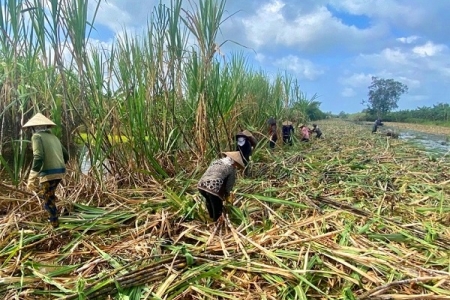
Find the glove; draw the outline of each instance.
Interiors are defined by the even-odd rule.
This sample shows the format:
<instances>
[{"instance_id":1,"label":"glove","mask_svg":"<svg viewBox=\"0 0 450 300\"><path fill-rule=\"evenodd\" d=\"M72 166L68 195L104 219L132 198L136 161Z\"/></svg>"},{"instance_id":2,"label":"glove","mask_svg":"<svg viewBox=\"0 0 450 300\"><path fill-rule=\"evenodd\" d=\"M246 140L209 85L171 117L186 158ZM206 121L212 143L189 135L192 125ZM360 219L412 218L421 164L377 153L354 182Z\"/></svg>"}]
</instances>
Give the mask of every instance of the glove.
<instances>
[{"instance_id":1,"label":"glove","mask_svg":"<svg viewBox=\"0 0 450 300\"><path fill-rule=\"evenodd\" d=\"M29 175L27 185L27 189L30 191L36 191L37 186L36 185L36 181L38 177L38 172L31 170Z\"/></svg>"}]
</instances>

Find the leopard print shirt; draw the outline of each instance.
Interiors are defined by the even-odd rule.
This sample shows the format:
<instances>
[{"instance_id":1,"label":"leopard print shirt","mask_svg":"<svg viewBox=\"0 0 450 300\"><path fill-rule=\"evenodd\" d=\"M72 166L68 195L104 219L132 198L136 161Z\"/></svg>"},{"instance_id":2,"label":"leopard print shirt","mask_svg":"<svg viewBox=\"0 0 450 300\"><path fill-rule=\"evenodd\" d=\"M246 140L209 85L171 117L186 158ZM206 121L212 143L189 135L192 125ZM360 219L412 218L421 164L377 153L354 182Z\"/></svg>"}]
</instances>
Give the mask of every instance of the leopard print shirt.
<instances>
[{"instance_id":1,"label":"leopard print shirt","mask_svg":"<svg viewBox=\"0 0 450 300\"><path fill-rule=\"evenodd\" d=\"M235 169L232 165L232 161L227 158L217 160L213 161L208 168L201 178L198 183L198 189L204 190L221 198L222 199L229 195L235 183L236 175Z\"/></svg>"}]
</instances>

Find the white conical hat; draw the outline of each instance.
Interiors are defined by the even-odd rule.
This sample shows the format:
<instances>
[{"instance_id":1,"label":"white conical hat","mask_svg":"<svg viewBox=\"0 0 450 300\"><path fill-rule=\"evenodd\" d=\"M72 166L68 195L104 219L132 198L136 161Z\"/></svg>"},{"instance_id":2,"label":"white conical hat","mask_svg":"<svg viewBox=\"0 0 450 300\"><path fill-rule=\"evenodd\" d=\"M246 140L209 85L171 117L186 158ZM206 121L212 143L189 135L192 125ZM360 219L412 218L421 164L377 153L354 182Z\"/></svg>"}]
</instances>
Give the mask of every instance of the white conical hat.
<instances>
[{"instance_id":1,"label":"white conical hat","mask_svg":"<svg viewBox=\"0 0 450 300\"><path fill-rule=\"evenodd\" d=\"M240 165L242 169L245 168L245 165L242 159L241 153L238 151L234 151L230 152L223 152L223 154L229 157L235 162Z\"/></svg>"},{"instance_id":2,"label":"white conical hat","mask_svg":"<svg viewBox=\"0 0 450 300\"><path fill-rule=\"evenodd\" d=\"M285 121L281 124L287 126L294 124L290 121Z\"/></svg>"},{"instance_id":3,"label":"white conical hat","mask_svg":"<svg viewBox=\"0 0 450 300\"><path fill-rule=\"evenodd\" d=\"M30 119L27 123L23 125L23 128L37 126L56 126L56 124L46 117L40 113L38 113Z\"/></svg>"},{"instance_id":4,"label":"white conical hat","mask_svg":"<svg viewBox=\"0 0 450 300\"><path fill-rule=\"evenodd\" d=\"M246 130L245 129L242 133L246 135L248 137L253 137L252 133L250 131Z\"/></svg>"},{"instance_id":5,"label":"white conical hat","mask_svg":"<svg viewBox=\"0 0 450 300\"><path fill-rule=\"evenodd\" d=\"M236 134L236 137L253 137L252 133L250 131L246 130L239 132Z\"/></svg>"}]
</instances>

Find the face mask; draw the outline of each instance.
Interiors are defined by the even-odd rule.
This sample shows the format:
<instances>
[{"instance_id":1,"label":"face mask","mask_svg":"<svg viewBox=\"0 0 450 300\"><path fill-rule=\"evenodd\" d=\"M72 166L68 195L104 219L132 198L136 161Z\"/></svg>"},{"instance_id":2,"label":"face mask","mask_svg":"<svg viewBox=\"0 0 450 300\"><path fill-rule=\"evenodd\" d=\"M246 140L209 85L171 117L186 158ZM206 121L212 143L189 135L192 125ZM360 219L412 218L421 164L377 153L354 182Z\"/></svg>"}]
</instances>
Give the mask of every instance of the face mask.
<instances>
[{"instance_id":1,"label":"face mask","mask_svg":"<svg viewBox=\"0 0 450 300\"><path fill-rule=\"evenodd\" d=\"M243 137L238 137L237 142L237 143L239 146L243 146L245 143L245 138Z\"/></svg>"},{"instance_id":2,"label":"face mask","mask_svg":"<svg viewBox=\"0 0 450 300\"><path fill-rule=\"evenodd\" d=\"M48 127L45 125L41 125L39 126L34 126L33 129L35 133L39 132L43 132L48 130Z\"/></svg>"}]
</instances>

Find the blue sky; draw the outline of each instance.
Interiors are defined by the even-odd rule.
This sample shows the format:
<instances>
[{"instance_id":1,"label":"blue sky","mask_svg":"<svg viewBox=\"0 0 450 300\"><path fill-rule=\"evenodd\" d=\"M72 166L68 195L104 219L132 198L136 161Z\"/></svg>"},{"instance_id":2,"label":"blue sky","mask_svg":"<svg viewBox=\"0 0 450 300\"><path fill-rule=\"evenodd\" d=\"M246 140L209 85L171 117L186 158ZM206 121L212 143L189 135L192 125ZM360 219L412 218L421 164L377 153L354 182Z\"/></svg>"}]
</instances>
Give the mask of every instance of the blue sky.
<instances>
[{"instance_id":1,"label":"blue sky","mask_svg":"<svg viewBox=\"0 0 450 300\"><path fill-rule=\"evenodd\" d=\"M360 102L366 99L372 76L400 81L409 87L409 92L402 96L398 104L400 109L414 109L418 107L449 102L450 80L450 41L449 37L450 23L448 16L450 1L444 0L280 0L227 0L225 18L232 16L222 24L221 33L216 40L219 45L226 40L232 40L247 47L243 48L233 43L226 43L220 50L226 55L236 51L244 52L254 70L264 70L268 75L286 71L298 79L301 89L310 97L317 94L322 110L337 113L344 111L349 113L358 112L365 108ZM160 1L152 0L109 0L101 4L95 23L96 30L90 37L102 43L110 43L125 30L141 33L154 7ZM190 1L183 1L188 6Z\"/></svg>"}]
</instances>

